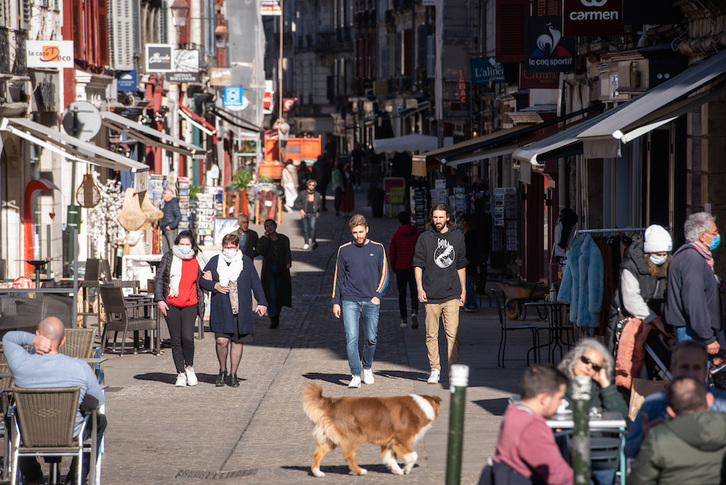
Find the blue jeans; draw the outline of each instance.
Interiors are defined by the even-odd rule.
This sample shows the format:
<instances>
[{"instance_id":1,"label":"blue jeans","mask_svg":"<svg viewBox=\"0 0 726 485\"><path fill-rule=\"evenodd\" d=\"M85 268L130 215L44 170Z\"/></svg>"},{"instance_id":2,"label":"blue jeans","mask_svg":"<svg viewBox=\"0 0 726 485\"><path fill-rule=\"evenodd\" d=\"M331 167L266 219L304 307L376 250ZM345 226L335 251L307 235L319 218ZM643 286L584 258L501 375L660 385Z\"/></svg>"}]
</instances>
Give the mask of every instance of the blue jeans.
<instances>
[{"instance_id":1,"label":"blue jeans","mask_svg":"<svg viewBox=\"0 0 726 485\"><path fill-rule=\"evenodd\" d=\"M308 244L310 238L312 243L316 243L316 217L314 213L306 213L304 217L302 218L304 243Z\"/></svg>"},{"instance_id":2,"label":"blue jeans","mask_svg":"<svg viewBox=\"0 0 726 485\"><path fill-rule=\"evenodd\" d=\"M369 301L365 302L342 301L342 312L343 320L346 336L346 346L350 370L352 375L361 375L361 361L359 351L359 318L363 326L364 337L363 348L363 369L371 369L377 342L377 331L380 305L377 305Z\"/></svg>"},{"instance_id":3,"label":"blue jeans","mask_svg":"<svg viewBox=\"0 0 726 485\"><path fill-rule=\"evenodd\" d=\"M268 301L268 315L271 317L277 317L280 313L280 307L278 304L278 295L282 281L282 277L278 272L278 265L274 260L271 264L271 276Z\"/></svg>"}]
</instances>

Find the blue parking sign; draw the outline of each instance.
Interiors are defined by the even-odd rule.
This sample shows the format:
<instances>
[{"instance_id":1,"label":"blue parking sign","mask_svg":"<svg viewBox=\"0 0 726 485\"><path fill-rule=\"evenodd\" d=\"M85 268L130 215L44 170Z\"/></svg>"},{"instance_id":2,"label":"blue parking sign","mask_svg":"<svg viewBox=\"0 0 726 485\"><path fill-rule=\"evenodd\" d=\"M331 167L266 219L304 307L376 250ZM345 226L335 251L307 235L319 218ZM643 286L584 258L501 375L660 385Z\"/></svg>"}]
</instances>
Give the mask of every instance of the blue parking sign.
<instances>
[{"instance_id":1,"label":"blue parking sign","mask_svg":"<svg viewBox=\"0 0 726 485\"><path fill-rule=\"evenodd\" d=\"M243 107L243 86L227 86L224 91L223 104L226 107Z\"/></svg>"}]
</instances>

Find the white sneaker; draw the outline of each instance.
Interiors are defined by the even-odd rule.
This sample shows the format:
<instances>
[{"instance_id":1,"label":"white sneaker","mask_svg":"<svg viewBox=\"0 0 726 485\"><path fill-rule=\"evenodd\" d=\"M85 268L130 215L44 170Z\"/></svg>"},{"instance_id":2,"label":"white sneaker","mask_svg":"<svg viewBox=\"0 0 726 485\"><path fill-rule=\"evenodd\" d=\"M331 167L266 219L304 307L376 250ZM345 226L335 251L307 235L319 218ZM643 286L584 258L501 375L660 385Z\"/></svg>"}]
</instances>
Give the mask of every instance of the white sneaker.
<instances>
[{"instance_id":1,"label":"white sneaker","mask_svg":"<svg viewBox=\"0 0 726 485\"><path fill-rule=\"evenodd\" d=\"M349 388L360 388L361 386L361 380L360 376L356 375L353 375L351 380L349 384L348 385Z\"/></svg>"},{"instance_id":2,"label":"white sneaker","mask_svg":"<svg viewBox=\"0 0 726 485\"><path fill-rule=\"evenodd\" d=\"M371 369L363 369L363 381L365 384L370 385L374 384L374 377Z\"/></svg>"},{"instance_id":3,"label":"white sneaker","mask_svg":"<svg viewBox=\"0 0 726 485\"><path fill-rule=\"evenodd\" d=\"M185 372L180 372L182 373L178 373L175 385L177 387L186 387L187 383L187 378Z\"/></svg>"},{"instance_id":4,"label":"white sneaker","mask_svg":"<svg viewBox=\"0 0 726 485\"><path fill-rule=\"evenodd\" d=\"M400 327L403 328L407 328L408 326L407 322L406 320L402 320L400 324Z\"/></svg>"},{"instance_id":5,"label":"white sneaker","mask_svg":"<svg viewBox=\"0 0 726 485\"><path fill-rule=\"evenodd\" d=\"M305 243L307 244L304 244L303 248L304 250L308 250L310 246L308 245L310 244Z\"/></svg>"},{"instance_id":6,"label":"white sneaker","mask_svg":"<svg viewBox=\"0 0 726 485\"><path fill-rule=\"evenodd\" d=\"M438 369L432 369L431 372L430 376L427 381L428 384L435 384L439 383L440 377L440 370Z\"/></svg>"},{"instance_id":7,"label":"white sneaker","mask_svg":"<svg viewBox=\"0 0 726 485\"><path fill-rule=\"evenodd\" d=\"M198 382L198 380L193 367L191 366L186 366L185 371L186 378L186 382L188 386L196 386Z\"/></svg>"}]
</instances>

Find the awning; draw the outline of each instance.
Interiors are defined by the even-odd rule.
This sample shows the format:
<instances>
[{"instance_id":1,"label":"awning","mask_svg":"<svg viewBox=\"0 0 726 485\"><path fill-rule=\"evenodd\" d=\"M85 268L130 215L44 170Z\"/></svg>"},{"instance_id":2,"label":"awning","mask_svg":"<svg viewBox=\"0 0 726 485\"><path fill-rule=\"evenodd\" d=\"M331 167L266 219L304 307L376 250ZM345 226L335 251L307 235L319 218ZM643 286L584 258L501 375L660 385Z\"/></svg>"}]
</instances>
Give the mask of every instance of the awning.
<instances>
[{"instance_id":1,"label":"awning","mask_svg":"<svg viewBox=\"0 0 726 485\"><path fill-rule=\"evenodd\" d=\"M204 158L207 152L202 148L162 132L133 121L109 111L100 111L104 125L112 129L123 133L130 137L143 142L148 145L178 153L184 156L199 158Z\"/></svg>"},{"instance_id":2,"label":"awning","mask_svg":"<svg viewBox=\"0 0 726 485\"><path fill-rule=\"evenodd\" d=\"M43 125L24 118L1 118L0 123L0 131L5 131L43 147L73 161L86 162L101 167L134 173L141 172L148 172L148 166L87 142L80 140L60 131L57 131Z\"/></svg>"},{"instance_id":3,"label":"awning","mask_svg":"<svg viewBox=\"0 0 726 485\"><path fill-rule=\"evenodd\" d=\"M687 96L726 75L726 50L719 53L688 68L679 74L623 105L623 109L611 114L579 134L578 139L583 142L583 153L586 158L614 158L620 156L620 145L629 141L667 122L684 113L683 108L694 108L693 102L704 103L713 98L708 95L700 98L695 97L681 105L672 105L680 101L688 100ZM651 117L660 110L665 110L654 121Z\"/></svg>"},{"instance_id":4,"label":"awning","mask_svg":"<svg viewBox=\"0 0 726 485\"><path fill-rule=\"evenodd\" d=\"M261 128L256 126L250 122L232 114L227 111L217 107L211 107L208 111L219 118L239 128L247 131L237 133L241 136L251 138L260 136Z\"/></svg>"},{"instance_id":5,"label":"awning","mask_svg":"<svg viewBox=\"0 0 726 485\"><path fill-rule=\"evenodd\" d=\"M188 108L184 106L180 103L179 106L180 110L179 111L180 115L188 120L191 124L199 129L203 132L210 136L216 136L216 130L214 127Z\"/></svg>"},{"instance_id":6,"label":"awning","mask_svg":"<svg viewBox=\"0 0 726 485\"><path fill-rule=\"evenodd\" d=\"M430 108L431 104L429 101L424 101L419 103L415 106L410 107L402 108L397 111L397 115L402 118L410 116Z\"/></svg>"},{"instance_id":7,"label":"awning","mask_svg":"<svg viewBox=\"0 0 726 485\"><path fill-rule=\"evenodd\" d=\"M510 145L479 151L474 153L461 155L448 158L442 158L441 162L447 166L454 167L463 164L473 162L477 162L488 159L495 158L499 156L511 155L515 150L519 148L519 145Z\"/></svg>"}]
</instances>

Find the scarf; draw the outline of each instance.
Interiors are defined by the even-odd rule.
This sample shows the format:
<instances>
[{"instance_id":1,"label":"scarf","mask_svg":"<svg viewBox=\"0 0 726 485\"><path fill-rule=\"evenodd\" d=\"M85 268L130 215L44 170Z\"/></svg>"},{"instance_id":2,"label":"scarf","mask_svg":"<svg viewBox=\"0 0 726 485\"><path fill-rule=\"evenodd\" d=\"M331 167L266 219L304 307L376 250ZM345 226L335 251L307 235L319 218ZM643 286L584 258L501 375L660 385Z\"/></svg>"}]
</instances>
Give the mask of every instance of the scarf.
<instances>
[{"instance_id":1,"label":"scarf","mask_svg":"<svg viewBox=\"0 0 726 485\"><path fill-rule=\"evenodd\" d=\"M220 285L224 287L229 286L229 281L236 281L243 268L243 256L241 251L237 250L234 257L228 259L223 252L219 254L217 265L217 271L219 278Z\"/></svg>"},{"instance_id":2,"label":"scarf","mask_svg":"<svg viewBox=\"0 0 726 485\"><path fill-rule=\"evenodd\" d=\"M714 269L714 261L710 249L704 247L696 242L692 242L691 244L707 262L713 273Z\"/></svg>"},{"instance_id":3,"label":"scarf","mask_svg":"<svg viewBox=\"0 0 726 485\"><path fill-rule=\"evenodd\" d=\"M182 274L182 261L191 259L196 256L193 251L188 255L183 255L179 250L178 246L174 245L171 249L173 255L170 273L169 296L174 297L178 296L179 292L179 286Z\"/></svg>"}]
</instances>

